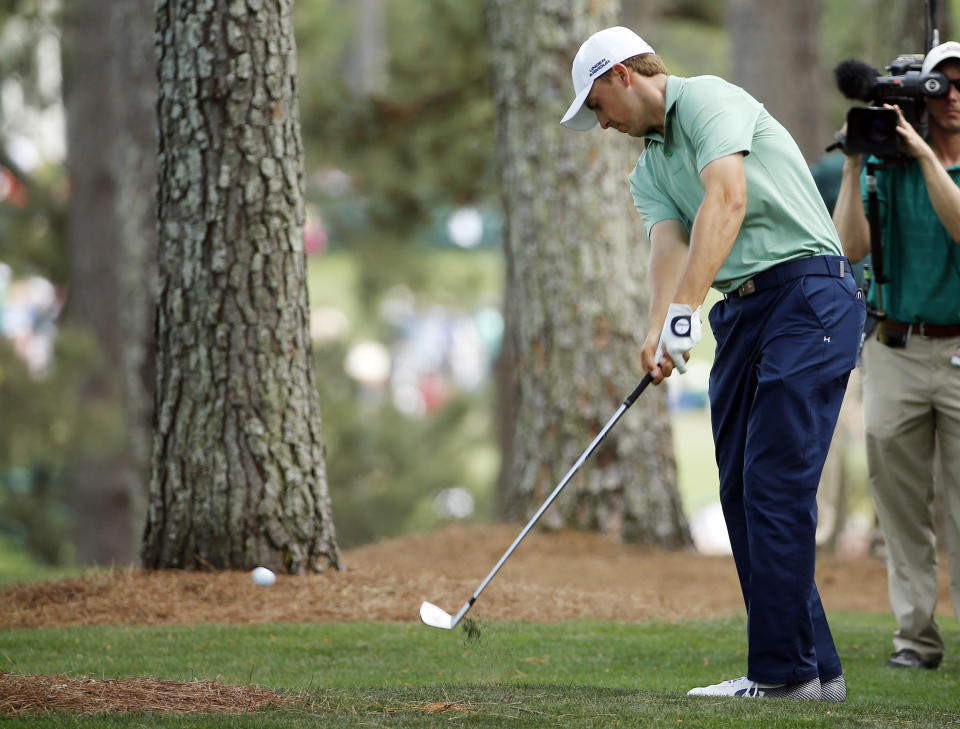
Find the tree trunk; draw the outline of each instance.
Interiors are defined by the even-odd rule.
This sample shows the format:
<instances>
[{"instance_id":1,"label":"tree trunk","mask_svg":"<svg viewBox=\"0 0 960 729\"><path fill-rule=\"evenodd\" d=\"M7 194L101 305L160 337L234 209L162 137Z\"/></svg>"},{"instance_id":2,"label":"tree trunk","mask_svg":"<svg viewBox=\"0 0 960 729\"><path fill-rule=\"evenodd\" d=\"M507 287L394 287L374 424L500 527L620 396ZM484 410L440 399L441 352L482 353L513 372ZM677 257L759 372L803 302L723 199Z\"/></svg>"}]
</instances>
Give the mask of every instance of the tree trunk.
<instances>
[{"instance_id":1,"label":"tree trunk","mask_svg":"<svg viewBox=\"0 0 960 729\"><path fill-rule=\"evenodd\" d=\"M557 3L550 0L490 0L489 5L500 176L506 217L505 236L508 265L506 316L515 376L516 418L512 446L503 465L505 516L527 519L553 489L636 384L641 374L638 354L645 332L648 301L644 290L648 252L626 179L642 147L635 141L629 145L612 133L576 133L560 127L559 120L573 95L569 65L579 45L591 31L613 24L620 3ZM623 418L542 519L548 527L571 526L596 530L625 539L673 547L691 543L677 488L665 389L651 387Z\"/></svg>"},{"instance_id":2,"label":"tree trunk","mask_svg":"<svg viewBox=\"0 0 960 729\"><path fill-rule=\"evenodd\" d=\"M157 289L157 175L156 68L153 38L155 0L126 0L111 3L111 32L116 38L117 52L110 65L113 98L121 123L118 135L113 141L112 162L117 182L115 209L122 264L119 270L121 302L117 308L122 337L119 368L123 399L123 415L127 433L125 451L130 467L128 490L131 495L131 512L138 539L145 523L152 443L154 394L156 380L154 326Z\"/></svg>"},{"instance_id":3,"label":"tree trunk","mask_svg":"<svg viewBox=\"0 0 960 729\"><path fill-rule=\"evenodd\" d=\"M143 561L149 567L249 568L257 564L297 574L341 565L328 496L314 367L310 348L303 234L303 152L299 121L295 53L290 0L213 3L206 0L158 0L157 9L160 162L159 205L160 284L157 323L158 359L156 431Z\"/></svg>"},{"instance_id":4,"label":"tree trunk","mask_svg":"<svg viewBox=\"0 0 960 729\"><path fill-rule=\"evenodd\" d=\"M346 75L354 82L347 82L362 98L384 93L387 85L388 47L386 31L387 22L385 0L352 0L356 14L356 38L351 49L352 61Z\"/></svg>"},{"instance_id":5,"label":"tree trunk","mask_svg":"<svg viewBox=\"0 0 960 729\"><path fill-rule=\"evenodd\" d=\"M885 72L884 67L901 54L924 54L927 50L924 37L926 4L915 0L910 2L903 0L884 0L874 3L873 12L867 20L868 27L872 24L874 32L866 34L871 44L867 53L875 59L878 70ZM953 39L944 33L949 31L949 3L939 2L939 26L941 42Z\"/></svg>"},{"instance_id":6,"label":"tree trunk","mask_svg":"<svg viewBox=\"0 0 960 729\"><path fill-rule=\"evenodd\" d=\"M731 80L753 95L793 136L808 162L812 162L823 155L825 146L831 141L824 128L821 99L825 89L833 88L833 80L821 66L818 41L820 30L821 0L729 0L727 20L733 57L733 75Z\"/></svg>"},{"instance_id":7,"label":"tree trunk","mask_svg":"<svg viewBox=\"0 0 960 729\"><path fill-rule=\"evenodd\" d=\"M122 3L94 0L69 6L66 19L65 58L67 70L68 164L74 184L70 225L71 288L67 313L71 323L92 333L104 357L103 366L90 376L83 395L89 408L115 407L126 423L120 442L108 441L100 453L84 457L71 465L69 492L73 511L76 560L79 564L130 564L136 557L136 530L142 526L148 476L152 377L148 363L152 360L153 298L155 294L155 80L152 44L153 0L132 0Z\"/></svg>"}]
</instances>

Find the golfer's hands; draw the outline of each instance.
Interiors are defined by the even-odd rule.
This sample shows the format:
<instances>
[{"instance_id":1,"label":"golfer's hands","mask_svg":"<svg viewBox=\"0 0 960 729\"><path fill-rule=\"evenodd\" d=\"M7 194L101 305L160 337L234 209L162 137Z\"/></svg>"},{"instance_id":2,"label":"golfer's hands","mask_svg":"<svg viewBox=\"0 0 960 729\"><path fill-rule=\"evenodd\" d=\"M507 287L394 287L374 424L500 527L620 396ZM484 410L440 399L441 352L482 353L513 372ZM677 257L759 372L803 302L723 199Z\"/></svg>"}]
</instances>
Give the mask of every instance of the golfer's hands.
<instances>
[{"instance_id":1,"label":"golfer's hands","mask_svg":"<svg viewBox=\"0 0 960 729\"><path fill-rule=\"evenodd\" d=\"M654 330L649 333L641 352L641 361L643 368L652 374L657 384L670 375L674 366L682 374L686 372L686 363L689 358L689 351L700 341L702 334L702 326L700 318L701 306L694 310L686 304L671 304L668 309L664 323L659 334Z\"/></svg>"}]
</instances>

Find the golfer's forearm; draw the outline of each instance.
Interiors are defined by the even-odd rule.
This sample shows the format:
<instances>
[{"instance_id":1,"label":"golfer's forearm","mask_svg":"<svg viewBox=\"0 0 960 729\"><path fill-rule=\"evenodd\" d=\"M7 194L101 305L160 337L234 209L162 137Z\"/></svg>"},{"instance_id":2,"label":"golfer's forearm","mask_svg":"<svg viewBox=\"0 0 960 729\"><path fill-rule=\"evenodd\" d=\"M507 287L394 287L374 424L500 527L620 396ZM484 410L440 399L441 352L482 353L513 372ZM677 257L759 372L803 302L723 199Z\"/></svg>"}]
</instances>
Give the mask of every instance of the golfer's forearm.
<instances>
[{"instance_id":1,"label":"golfer's forearm","mask_svg":"<svg viewBox=\"0 0 960 729\"><path fill-rule=\"evenodd\" d=\"M744 218L746 203L745 195L730 195L719 192L712 194L708 192L698 212L691 234L690 253L674 298L674 302L688 305L694 309L702 304L719 270L729 254L737 237Z\"/></svg>"},{"instance_id":2,"label":"golfer's forearm","mask_svg":"<svg viewBox=\"0 0 960 729\"><path fill-rule=\"evenodd\" d=\"M651 232L651 245L649 269L650 299L650 325L652 330L660 331L669 306L676 292L686 264L689 252L689 245L686 238L686 233L679 221L662 221Z\"/></svg>"},{"instance_id":3,"label":"golfer's forearm","mask_svg":"<svg viewBox=\"0 0 960 729\"><path fill-rule=\"evenodd\" d=\"M737 153L718 158L710 162L701 170L700 177L704 187L704 196L691 229L689 257L674 298L675 303L685 304L695 309L702 304L717 274L730 252L738 235L745 216L747 201L746 180L743 165L743 154Z\"/></svg>"},{"instance_id":4,"label":"golfer's forearm","mask_svg":"<svg viewBox=\"0 0 960 729\"><path fill-rule=\"evenodd\" d=\"M864 211L861 193L859 157L847 157L844 163L840 191L834 208L833 219L844 253L850 261L857 262L869 254L870 244L869 225Z\"/></svg>"}]
</instances>

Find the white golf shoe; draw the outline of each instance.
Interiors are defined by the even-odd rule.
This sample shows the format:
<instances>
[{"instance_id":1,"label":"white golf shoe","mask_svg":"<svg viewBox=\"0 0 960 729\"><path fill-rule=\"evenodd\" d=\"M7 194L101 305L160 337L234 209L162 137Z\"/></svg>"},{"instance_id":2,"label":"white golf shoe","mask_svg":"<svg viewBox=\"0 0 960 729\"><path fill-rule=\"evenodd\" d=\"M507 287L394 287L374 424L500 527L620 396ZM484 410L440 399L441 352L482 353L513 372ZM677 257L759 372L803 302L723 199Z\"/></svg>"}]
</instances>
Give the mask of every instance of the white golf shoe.
<instances>
[{"instance_id":1,"label":"white golf shoe","mask_svg":"<svg viewBox=\"0 0 960 729\"><path fill-rule=\"evenodd\" d=\"M715 685L693 688L686 695L693 696L725 696L751 698L783 698L801 700L821 700L821 688L819 678L815 678L805 682L790 685L782 684L769 684L752 681L744 676L739 678L725 681Z\"/></svg>"},{"instance_id":2,"label":"white golf shoe","mask_svg":"<svg viewBox=\"0 0 960 729\"><path fill-rule=\"evenodd\" d=\"M821 700L826 701L845 702L847 697L846 683L842 674L821 683Z\"/></svg>"}]
</instances>

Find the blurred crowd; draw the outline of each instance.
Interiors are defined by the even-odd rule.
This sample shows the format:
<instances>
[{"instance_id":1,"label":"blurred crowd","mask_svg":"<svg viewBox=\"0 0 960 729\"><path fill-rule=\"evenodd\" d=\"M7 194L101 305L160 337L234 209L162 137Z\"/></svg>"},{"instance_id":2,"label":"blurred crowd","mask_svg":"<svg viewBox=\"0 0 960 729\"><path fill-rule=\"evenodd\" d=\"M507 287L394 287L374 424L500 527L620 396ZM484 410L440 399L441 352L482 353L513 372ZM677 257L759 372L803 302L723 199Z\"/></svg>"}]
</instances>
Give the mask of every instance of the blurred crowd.
<instances>
[{"instance_id":1,"label":"blurred crowd","mask_svg":"<svg viewBox=\"0 0 960 729\"><path fill-rule=\"evenodd\" d=\"M64 301L51 282L40 276L30 276L25 278L15 279L9 266L0 261L0 337L10 342L13 350L23 361L34 376L40 377L47 371L52 361L53 347L57 329L56 323Z\"/></svg>"},{"instance_id":2,"label":"blurred crowd","mask_svg":"<svg viewBox=\"0 0 960 729\"><path fill-rule=\"evenodd\" d=\"M499 309L484 305L468 312L437 305L421 309L415 305L413 292L398 286L385 297L381 310L382 317L390 326L391 336L388 342L365 339L354 342L349 348L344 363L345 372L371 396L387 396L398 410L411 417L419 417L437 411L456 392L476 392L486 384L500 347L503 334L503 320ZM345 315L337 309L327 307L313 310L310 330L315 341L341 337L350 328Z\"/></svg>"}]
</instances>

